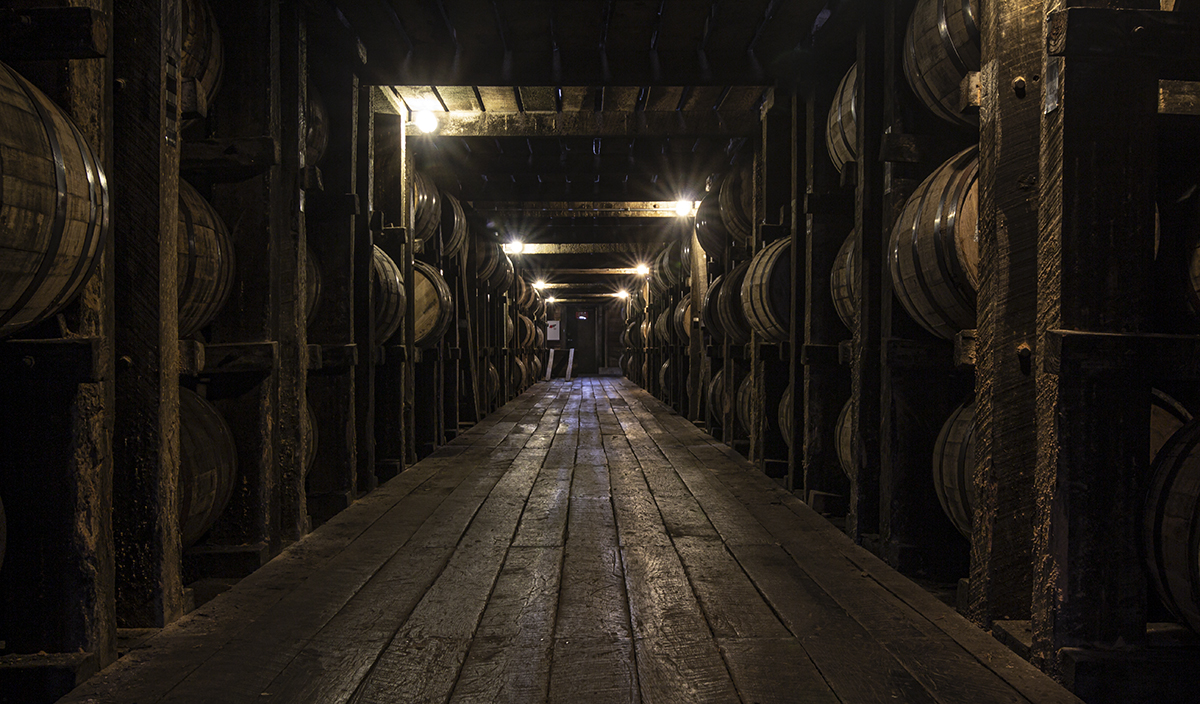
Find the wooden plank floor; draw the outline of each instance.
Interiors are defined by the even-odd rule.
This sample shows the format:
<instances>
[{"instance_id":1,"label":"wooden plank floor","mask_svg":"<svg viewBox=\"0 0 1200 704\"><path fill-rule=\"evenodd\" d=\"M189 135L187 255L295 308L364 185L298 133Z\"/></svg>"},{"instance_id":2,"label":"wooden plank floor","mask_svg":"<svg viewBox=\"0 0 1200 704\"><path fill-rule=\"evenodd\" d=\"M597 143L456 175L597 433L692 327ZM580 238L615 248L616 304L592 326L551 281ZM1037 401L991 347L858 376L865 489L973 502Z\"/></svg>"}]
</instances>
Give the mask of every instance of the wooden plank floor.
<instances>
[{"instance_id":1,"label":"wooden plank floor","mask_svg":"<svg viewBox=\"0 0 1200 704\"><path fill-rule=\"evenodd\" d=\"M944 605L867 553L728 449L622 378L601 377L540 383L471 430L348 509L226 593L171 626L60 701L74 703L153 704L501 702L717 702L908 703L1077 702L1075 698Z\"/></svg>"}]
</instances>

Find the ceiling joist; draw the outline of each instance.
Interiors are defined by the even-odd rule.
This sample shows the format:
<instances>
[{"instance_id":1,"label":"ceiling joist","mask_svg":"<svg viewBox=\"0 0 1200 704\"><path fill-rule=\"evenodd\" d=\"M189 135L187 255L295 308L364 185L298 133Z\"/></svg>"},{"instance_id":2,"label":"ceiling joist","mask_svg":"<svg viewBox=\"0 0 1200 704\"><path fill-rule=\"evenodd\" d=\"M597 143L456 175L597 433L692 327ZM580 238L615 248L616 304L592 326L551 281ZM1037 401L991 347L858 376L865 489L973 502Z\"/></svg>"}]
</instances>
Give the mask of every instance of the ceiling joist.
<instances>
[{"instance_id":1,"label":"ceiling joist","mask_svg":"<svg viewBox=\"0 0 1200 704\"><path fill-rule=\"evenodd\" d=\"M439 125L436 135L446 137L606 137L611 136L698 137L749 137L759 128L759 115L753 110L720 111L709 109L686 111L599 112L529 113L447 112L438 113ZM407 127L408 135L418 137L425 135L411 122Z\"/></svg>"}]
</instances>

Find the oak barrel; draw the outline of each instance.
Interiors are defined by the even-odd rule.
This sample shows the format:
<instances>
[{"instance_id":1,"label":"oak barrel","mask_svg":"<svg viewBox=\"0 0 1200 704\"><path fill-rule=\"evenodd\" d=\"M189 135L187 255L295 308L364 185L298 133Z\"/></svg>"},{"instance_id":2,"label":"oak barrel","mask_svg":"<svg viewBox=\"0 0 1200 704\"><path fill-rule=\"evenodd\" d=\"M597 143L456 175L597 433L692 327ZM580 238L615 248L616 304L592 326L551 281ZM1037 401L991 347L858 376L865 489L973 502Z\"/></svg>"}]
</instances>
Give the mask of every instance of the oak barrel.
<instances>
[{"instance_id":1,"label":"oak barrel","mask_svg":"<svg viewBox=\"0 0 1200 704\"><path fill-rule=\"evenodd\" d=\"M179 74L186 79L194 79L198 90L207 105L211 103L220 86L224 70L223 45L220 32L214 16L206 0L184 0L181 4L182 30Z\"/></svg>"},{"instance_id":2,"label":"oak barrel","mask_svg":"<svg viewBox=\"0 0 1200 704\"><path fill-rule=\"evenodd\" d=\"M305 166L318 166L323 159L328 148L329 136L329 124L328 111L320 92L310 79L306 86L307 100L305 147Z\"/></svg>"},{"instance_id":3,"label":"oak barrel","mask_svg":"<svg viewBox=\"0 0 1200 704\"><path fill-rule=\"evenodd\" d=\"M790 449L791 445L792 435L791 429L793 421L793 384L789 383L782 396L779 404L777 414L780 431L785 443Z\"/></svg>"},{"instance_id":4,"label":"oak barrel","mask_svg":"<svg viewBox=\"0 0 1200 704\"><path fill-rule=\"evenodd\" d=\"M955 409L942 427L935 444L933 458L933 481L938 500L947 516L962 535L970 537L974 508L977 504L978 492L973 479L975 463L975 404L972 400Z\"/></svg>"},{"instance_id":5,"label":"oak barrel","mask_svg":"<svg viewBox=\"0 0 1200 704\"><path fill-rule=\"evenodd\" d=\"M622 332L621 341L625 347L633 349L640 349L645 346L640 323L629 323Z\"/></svg>"},{"instance_id":6,"label":"oak barrel","mask_svg":"<svg viewBox=\"0 0 1200 704\"><path fill-rule=\"evenodd\" d=\"M720 209L719 195L717 191L711 191L705 195L697 209L695 220L695 231L697 240L707 256L718 262L723 262L725 255L725 251L731 240L731 236L721 216Z\"/></svg>"},{"instance_id":7,"label":"oak barrel","mask_svg":"<svg viewBox=\"0 0 1200 704\"><path fill-rule=\"evenodd\" d=\"M306 403L306 412L301 421L301 437L305 461L305 477L310 472L315 462L318 446L318 430L316 416L311 401Z\"/></svg>"},{"instance_id":8,"label":"oak barrel","mask_svg":"<svg viewBox=\"0 0 1200 704\"><path fill-rule=\"evenodd\" d=\"M510 375L510 383L515 391L523 390L527 376L527 367L520 355L513 358L514 363Z\"/></svg>"},{"instance_id":9,"label":"oak barrel","mask_svg":"<svg viewBox=\"0 0 1200 704\"><path fill-rule=\"evenodd\" d=\"M751 433L751 423L755 392L755 387L753 383L753 377L747 374L741 381L737 388L736 397L736 414L737 420L741 428L747 433Z\"/></svg>"},{"instance_id":10,"label":"oak barrel","mask_svg":"<svg viewBox=\"0 0 1200 704\"><path fill-rule=\"evenodd\" d=\"M62 310L92 274L109 236L109 194L105 173L79 130L51 100L16 72L0 62L0 224L0 339L36 323Z\"/></svg>"},{"instance_id":11,"label":"oak barrel","mask_svg":"<svg viewBox=\"0 0 1200 704\"><path fill-rule=\"evenodd\" d=\"M495 267L491 275L487 278L488 289L493 293L499 294L508 290L512 287L515 276L515 272L513 264L508 255L501 250Z\"/></svg>"},{"instance_id":12,"label":"oak barrel","mask_svg":"<svg viewBox=\"0 0 1200 704\"><path fill-rule=\"evenodd\" d=\"M306 328L311 328L320 304L323 283L321 269L310 247L305 242L304 246L305 254L305 284L304 288L305 320Z\"/></svg>"},{"instance_id":13,"label":"oak barrel","mask_svg":"<svg viewBox=\"0 0 1200 704\"><path fill-rule=\"evenodd\" d=\"M753 204L753 185L752 170L750 164L746 164L725 177L721 185L718 198L721 216L727 231L736 243L744 245L750 241L752 230Z\"/></svg>"},{"instance_id":14,"label":"oak barrel","mask_svg":"<svg viewBox=\"0 0 1200 704\"><path fill-rule=\"evenodd\" d=\"M742 288L751 262L743 262L731 271L723 282L717 295L716 311L718 323L724 336L731 344L743 345L751 342L751 328L746 318L742 301Z\"/></svg>"},{"instance_id":15,"label":"oak barrel","mask_svg":"<svg viewBox=\"0 0 1200 704\"><path fill-rule=\"evenodd\" d=\"M979 71L981 66L981 53L978 0L918 0L910 17L905 38L903 54L903 71L908 82L918 97L934 114L951 123L972 128L978 125L978 114L964 113L959 109L959 87L963 78L971 71Z\"/></svg>"},{"instance_id":16,"label":"oak barrel","mask_svg":"<svg viewBox=\"0 0 1200 704\"><path fill-rule=\"evenodd\" d=\"M847 329L854 331L859 297L857 289L858 238L856 229L850 233L841 246L835 258L830 277L830 289L836 313Z\"/></svg>"},{"instance_id":17,"label":"oak barrel","mask_svg":"<svg viewBox=\"0 0 1200 704\"><path fill-rule=\"evenodd\" d=\"M420 172L414 172L411 187L411 202L415 213L414 220L414 234L417 239L427 242L436 234L441 222L441 211L440 192L432 179Z\"/></svg>"},{"instance_id":18,"label":"oak barrel","mask_svg":"<svg viewBox=\"0 0 1200 704\"><path fill-rule=\"evenodd\" d=\"M511 317L506 315L504 320L505 346L511 346L515 336L515 325Z\"/></svg>"},{"instance_id":19,"label":"oak barrel","mask_svg":"<svg viewBox=\"0 0 1200 704\"><path fill-rule=\"evenodd\" d=\"M857 68L855 63L844 75L835 93L826 121L825 140L828 154L839 173L843 170L845 163L857 161Z\"/></svg>"},{"instance_id":20,"label":"oak barrel","mask_svg":"<svg viewBox=\"0 0 1200 704\"><path fill-rule=\"evenodd\" d=\"M372 268L372 284L374 303L375 343L382 344L392 337L399 328L406 312L406 293L400 270L392 259L378 245L374 245Z\"/></svg>"},{"instance_id":21,"label":"oak barrel","mask_svg":"<svg viewBox=\"0 0 1200 704\"><path fill-rule=\"evenodd\" d=\"M729 400L726 392L723 373L723 369L717 371L712 377L708 386L708 397L707 401L710 415L715 425L720 426L723 421L724 415L729 410Z\"/></svg>"},{"instance_id":22,"label":"oak barrel","mask_svg":"<svg viewBox=\"0 0 1200 704\"><path fill-rule=\"evenodd\" d=\"M836 448L840 466L847 477L853 479L855 474L853 459L853 408L851 399L844 404L836 422Z\"/></svg>"},{"instance_id":23,"label":"oak barrel","mask_svg":"<svg viewBox=\"0 0 1200 704\"><path fill-rule=\"evenodd\" d=\"M530 383L535 383L543 378L544 374L544 363L540 355L536 353L532 355L530 360L531 376Z\"/></svg>"},{"instance_id":24,"label":"oak barrel","mask_svg":"<svg viewBox=\"0 0 1200 704\"><path fill-rule=\"evenodd\" d=\"M952 339L958 331L976 327L975 311L978 280L978 146L972 146L949 159L923 181L906 203L893 229L888 248L889 267L895 294L908 312L920 325L936 336Z\"/></svg>"},{"instance_id":25,"label":"oak barrel","mask_svg":"<svg viewBox=\"0 0 1200 704\"><path fill-rule=\"evenodd\" d=\"M784 342L790 340L792 290L791 285L791 238L785 237L764 247L750 262L742 283L741 300L746 322L768 342Z\"/></svg>"},{"instance_id":26,"label":"oak barrel","mask_svg":"<svg viewBox=\"0 0 1200 704\"><path fill-rule=\"evenodd\" d=\"M179 523L184 548L193 545L213 526L231 498L237 477L237 452L231 430L217 409L208 401L189 389L180 387L180 428Z\"/></svg>"},{"instance_id":27,"label":"oak barrel","mask_svg":"<svg viewBox=\"0 0 1200 704\"><path fill-rule=\"evenodd\" d=\"M431 348L438 344L453 322L455 313L451 290L439 271L423 261L413 261L414 285L413 291L414 301L414 344L420 348Z\"/></svg>"},{"instance_id":28,"label":"oak barrel","mask_svg":"<svg viewBox=\"0 0 1200 704\"><path fill-rule=\"evenodd\" d=\"M231 293L235 268L233 244L225 224L209 203L190 185L181 179L179 185L177 233L179 310L178 317L179 338L185 338L197 332L213 320Z\"/></svg>"},{"instance_id":29,"label":"oak barrel","mask_svg":"<svg viewBox=\"0 0 1200 704\"><path fill-rule=\"evenodd\" d=\"M662 393L668 396L673 395L674 388L673 377L671 370L671 359L666 359L660 367L659 374L659 383Z\"/></svg>"},{"instance_id":30,"label":"oak barrel","mask_svg":"<svg viewBox=\"0 0 1200 704\"><path fill-rule=\"evenodd\" d=\"M714 344L720 344L724 338L724 332L720 325L717 309L717 303L719 299L719 294L725 276L720 275L712 280L706 290L701 309L701 322L703 327L712 336Z\"/></svg>"},{"instance_id":31,"label":"oak barrel","mask_svg":"<svg viewBox=\"0 0 1200 704\"><path fill-rule=\"evenodd\" d=\"M541 349L545 347L546 338L545 336L545 332L542 326L535 323L535 338L534 347L537 349Z\"/></svg>"},{"instance_id":32,"label":"oak barrel","mask_svg":"<svg viewBox=\"0 0 1200 704\"><path fill-rule=\"evenodd\" d=\"M660 346L667 346L673 344L672 326L673 328L673 311L669 308L662 311L655 322L655 337L656 343Z\"/></svg>"},{"instance_id":33,"label":"oak barrel","mask_svg":"<svg viewBox=\"0 0 1200 704\"><path fill-rule=\"evenodd\" d=\"M518 314L518 346L522 348L532 348L536 342L536 330L532 320L523 314Z\"/></svg>"},{"instance_id":34,"label":"oak barrel","mask_svg":"<svg viewBox=\"0 0 1200 704\"><path fill-rule=\"evenodd\" d=\"M443 249L442 254L446 257L457 256L463 249L467 239L468 227L466 215L459 200L450 194L442 192L443 201L448 204L451 218L448 227L444 229Z\"/></svg>"},{"instance_id":35,"label":"oak barrel","mask_svg":"<svg viewBox=\"0 0 1200 704\"><path fill-rule=\"evenodd\" d=\"M501 244L490 237L481 236L474 239L476 266L476 270L479 281L484 282L489 281L496 271L504 254Z\"/></svg>"},{"instance_id":36,"label":"oak barrel","mask_svg":"<svg viewBox=\"0 0 1200 704\"><path fill-rule=\"evenodd\" d=\"M491 361L487 362L486 378L484 383L484 387L486 396L486 401L490 403L496 399L499 393L500 387L500 376L494 364Z\"/></svg>"},{"instance_id":37,"label":"oak barrel","mask_svg":"<svg viewBox=\"0 0 1200 704\"><path fill-rule=\"evenodd\" d=\"M691 295L686 293L675 308L672 318L673 327L677 339L682 343L687 342L690 338L691 321L692 317Z\"/></svg>"}]
</instances>

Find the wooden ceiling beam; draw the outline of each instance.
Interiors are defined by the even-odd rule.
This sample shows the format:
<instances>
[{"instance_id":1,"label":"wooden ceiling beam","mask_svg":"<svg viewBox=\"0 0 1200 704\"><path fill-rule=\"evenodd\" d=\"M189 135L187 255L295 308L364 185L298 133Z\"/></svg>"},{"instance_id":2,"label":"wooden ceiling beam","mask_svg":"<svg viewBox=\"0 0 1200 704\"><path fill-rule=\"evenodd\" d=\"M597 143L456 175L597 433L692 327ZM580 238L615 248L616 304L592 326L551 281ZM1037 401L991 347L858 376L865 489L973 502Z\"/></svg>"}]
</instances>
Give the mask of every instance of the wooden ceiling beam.
<instances>
[{"instance_id":1,"label":"wooden ceiling beam","mask_svg":"<svg viewBox=\"0 0 1200 704\"><path fill-rule=\"evenodd\" d=\"M484 214L491 212L530 217L598 217L621 218L680 218L675 211L675 201L524 201L499 202L474 201L470 204L478 211Z\"/></svg>"},{"instance_id":2,"label":"wooden ceiling beam","mask_svg":"<svg viewBox=\"0 0 1200 704\"><path fill-rule=\"evenodd\" d=\"M669 110L634 112L549 112L527 113L462 112L438 113L439 125L436 135L446 137L522 137L527 138L550 137L661 137L752 136L758 129L759 115L753 108L725 111L699 109L686 111ZM410 136L425 136L411 124L406 127Z\"/></svg>"}]
</instances>

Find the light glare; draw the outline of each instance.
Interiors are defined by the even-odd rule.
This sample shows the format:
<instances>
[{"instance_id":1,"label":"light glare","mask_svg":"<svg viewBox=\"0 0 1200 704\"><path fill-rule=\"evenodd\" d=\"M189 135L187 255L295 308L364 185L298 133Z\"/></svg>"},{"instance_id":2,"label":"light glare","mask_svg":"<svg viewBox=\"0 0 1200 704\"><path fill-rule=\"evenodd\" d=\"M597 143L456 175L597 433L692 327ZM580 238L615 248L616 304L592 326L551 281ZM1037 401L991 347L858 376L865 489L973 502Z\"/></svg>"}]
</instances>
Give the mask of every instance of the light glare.
<instances>
[{"instance_id":1,"label":"light glare","mask_svg":"<svg viewBox=\"0 0 1200 704\"><path fill-rule=\"evenodd\" d=\"M436 116L432 111L426 110L418 111L414 116L414 122L420 131L427 134L434 132L438 127L438 120Z\"/></svg>"},{"instance_id":2,"label":"light glare","mask_svg":"<svg viewBox=\"0 0 1200 704\"><path fill-rule=\"evenodd\" d=\"M546 282L543 280L537 280L532 285L534 289L541 290L546 287Z\"/></svg>"},{"instance_id":3,"label":"light glare","mask_svg":"<svg viewBox=\"0 0 1200 704\"><path fill-rule=\"evenodd\" d=\"M695 207L693 201L689 200L678 200L675 205L675 212L678 217L687 217L693 215Z\"/></svg>"},{"instance_id":4,"label":"light glare","mask_svg":"<svg viewBox=\"0 0 1200 704\"><path fill-rule=\"evenodd\" d=\"M629 297L629 293L625 290L620 290L614 295L621 299L626 299Z\"/></svg>"},{"instance_id":5,"label":"light glare","mask_svg":"<svg viewBox=\"0 0 1200 704\"><path fill-rule=\"evenodd\" d=\"M642 276L646 276L651 272L648 266L644 264L637 264L636 271L637 275Z\"/></svg>"},{"instance_id":6,"label":"light glare","mask_svg":"<svg viewBox=\"0 0 1200 704\"><path fill-rule=\"evenodd\" d=\"M546 303L551 304L556 303L557 299L554 297L549 297L546 299Z\"/></svg>"},{"instance_id":7,"label":"light glare","mask_svg":"<svg viewBox=\"0 0 1200 704\"><path fill-rule=\"evenodd\" d=\"M521 254L524 249L524 243L519 240L515 240L503 245L504 252L508 254Z\"/></svg>"}]
</instances>

